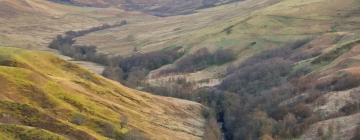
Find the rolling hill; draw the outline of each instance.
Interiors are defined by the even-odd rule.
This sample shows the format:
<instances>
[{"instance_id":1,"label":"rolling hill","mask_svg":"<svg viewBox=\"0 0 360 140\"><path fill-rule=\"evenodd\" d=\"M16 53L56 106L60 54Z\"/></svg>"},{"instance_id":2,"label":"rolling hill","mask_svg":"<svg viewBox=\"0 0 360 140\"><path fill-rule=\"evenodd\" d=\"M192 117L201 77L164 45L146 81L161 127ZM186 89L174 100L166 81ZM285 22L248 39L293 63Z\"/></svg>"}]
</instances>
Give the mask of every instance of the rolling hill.
<instances>
[{"instance_id":1,"label":"rolling hill","mask_svg":"<svg viewBox=\"0 0 360 140\"><path fill-rule=\"evenodd\" d=\"M0 95L0 138L15 139L88 139L135 139L143 138L150 139L201 139L204 132L204 119L202 115L203 106L193 102L171 98L161 97L127 88L113 81L108 80L71 63L67 62L48 53L11 48L0 47L0 83L1 88Z\"/></svg>"},{"instance_id":2,"label":"rolling hill","mask_svg":"<svg viewBox=\"0 0 360 140\"><path fill-rule=\"evenodd\" d=\"M236 2L221 1L143 0L50 0L2 0L0 6L0 45L37 50L55 51L48 48L55 48L61 53L77 60L92 61L105 66L104 76L141 90L150 91L154 94L183 98L199 102L213 109L212 115L220 122L225 139L338 139L353 140L358 139L359 130L360 75L359 71L360 23L360 2L356 0L248 0ZM180 139L201 139L205 120L201 116L201 105L192 102L160 97L130 89L45 53L6 48L2 49L0 58L3 69L0 88L4 89L4 93L0 111L6 112L1 118L12 124L1 124L0 137L34 137L41 133L43 137L61 138L102 139L110 137L147 136L153 139L167 139L174 137ZM33 118L49 118L53 125L58 125L60 130L42 126L47 122L37 121L33 122ZM25 114L29 111L39 113L23 118L18 114ZM128 120L128 127L121 128L121 120ZM113 26L126 19L126 24L119 26ZM40 92L42 96L31 95L33 91ZM208 1L214 6L206 7ZM8 114L18 117L13 120ZM110 129L111 134L103 133ZM216 136L216 130L211 130ZM64 134L62 129L69 132Z\"/></svg>"}]
</instances>

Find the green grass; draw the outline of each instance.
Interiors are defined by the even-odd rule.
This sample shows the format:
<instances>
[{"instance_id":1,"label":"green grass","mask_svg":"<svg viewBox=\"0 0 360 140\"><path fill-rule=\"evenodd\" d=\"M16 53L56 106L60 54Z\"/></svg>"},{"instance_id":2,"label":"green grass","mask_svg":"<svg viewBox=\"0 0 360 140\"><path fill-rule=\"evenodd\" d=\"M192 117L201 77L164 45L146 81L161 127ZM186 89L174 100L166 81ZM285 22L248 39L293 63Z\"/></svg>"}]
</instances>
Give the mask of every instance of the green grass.
<instances>
[{"instance_id":1,"label":"green grass","mask_svg":"<svg viewBox=\"0 0 360 140\"><path fill-rule=\"evenodd\" d=\"M53 133L49 131L32 127L18 125L6 124L0 124L0 135L0 139L4 139L21 140L61 140L66 140L68 139L60 135ZM1 135L2 132L3 135Z\"/></svg>"}]
</instances>

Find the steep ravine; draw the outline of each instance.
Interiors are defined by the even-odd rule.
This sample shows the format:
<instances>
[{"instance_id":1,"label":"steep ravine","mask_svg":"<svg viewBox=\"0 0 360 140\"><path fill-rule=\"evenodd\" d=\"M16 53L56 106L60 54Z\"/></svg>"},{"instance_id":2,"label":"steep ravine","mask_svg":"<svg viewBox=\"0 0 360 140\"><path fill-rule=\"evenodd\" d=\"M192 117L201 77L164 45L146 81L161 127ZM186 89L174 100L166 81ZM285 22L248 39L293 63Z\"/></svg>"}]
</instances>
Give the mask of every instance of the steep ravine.
<instances>
[{"instance_id":1,"label":"steep ravine","mask_svg":"<svg viewBox=\"0 0 360 140\"><path fill-rule=\"evenodd\" d=\"M71 58L77 61L86 61L96 63L94 64L81 62L82 65L88 68L97 73L102 74L106 77L118 81L126 81L128 77L131 77L131 74L137 72L144 73L145 76L151 71L159 68L163 66L174 62L185 54L181 46L170 47L166 49L145 53L141 53L135 52L130 56L124 57L119 55L104 53L98 51L96 45L76 45L76 38L95 32L112 28L124 26L128 23L126 21L122 21L122 22L110 25L111 24L106 24L88 29L76 31L68 31L62 35L58 35L48 46L49 48L57 50L60 54ZM135 79L135 81L139 81L139 79L143 79L146 77L140 77ZM98 64L104 68L99 68Z\"/></svg>"},{"instance_id":2,"label":"steep ravine","mask_svg":"<svg viewBox=\"0 0 360 140\"><path fill-rule=\"evenodd\" d=\"M56 50L65 58L69 61L74 61L79 64L87 68L96 73L101 74L111 79L117 80L116 78L110 77L116 75L115 71L111 71L110 75L106 75L104 70L114 67L114 65L119 68L124 70L125 69L134 70L129 67L120 67L124 60L125 66L132 65L133 61L138 65L137 61L142 61L145 59L150 62L155 61L150 58L161 58L168 61L169 64L180 58L183 54L181 50L181 47L177 47L149 53L143 55L134 55L128 58L123 58L119 56L115 56L101 53L96 50L96 46L88 45L75 45L76 40L75 39L90 33L117 27L124 26L127 24L124 20L123 22L117 24L109 25L104 25L96 27L79 31L68 31L63 35L59 35L50 43L48 47ZM224 134L225 130L223 126L220 128L221 134L221 139L225 140ZM223 125L223 120L218 118L218 126ZM208 125L207 127L213 128L217 129L217 126ZM157 64L158 66L162 66L168 63L161 63L163 64ZM146 64L140 63L142 65L146 65L140 67L147 67Z\"/></svg>"}]
</instances>

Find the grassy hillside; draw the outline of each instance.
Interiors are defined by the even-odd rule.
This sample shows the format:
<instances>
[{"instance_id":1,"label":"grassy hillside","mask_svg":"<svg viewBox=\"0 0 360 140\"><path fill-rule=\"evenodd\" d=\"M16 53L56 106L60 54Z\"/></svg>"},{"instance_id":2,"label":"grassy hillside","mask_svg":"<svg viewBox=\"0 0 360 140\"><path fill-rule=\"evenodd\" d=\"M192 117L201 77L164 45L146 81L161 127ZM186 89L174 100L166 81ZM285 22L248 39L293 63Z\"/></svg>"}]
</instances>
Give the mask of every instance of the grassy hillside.
<instances>
[{"instance_id":1,"label":"grassy hillside","mask_svg":"<svg viewBox=\"0 0 360 140\"><path fill-rule=\"evenodd\" d=\"M78 44L91 44L98 47L98 51L113 54L118 54L125 56L132 54L135 47L140 51L144 53L163 49L164 48L176 46L183 46L189 48L200 46L206 38L207 39L212 40L214 34L219 31L218 28L226 28L223 24L229 25L229 21L233 21L235 19L242 19L253 12L278 2L275 0L252 0L250 1L245 1L232 4L224 5L212 8L200 10L197 13L189 15L145 19L129 23L126 27L114 28L90 34L76 39Z\"/></svg>"},{"instance_id":2,"label":"grassy hillside","mask_svg":"<svg viewBox=\"0 0 360 140\"><path fill-rule=\"evenodd\" d=\"M200 48L206 47L212 50L219 48L231 49L237 56L237 61L234 61L234 65L238 65L247 58L263 51L287 45L300 40L311 40L319 36L331 33L349 34L358 33L359 31L358 25L360 21L358 17L359 6L359 2L355 0L336 0L329 2L326 0L311 0L307 1L297 0L250 0L242 2L234 3L201 10L194 14L183 16L178 16L159 18L156 20L145 20L141 22L134 22L124 27L110 29L93 33L76 39L76 45L86 45L90 44L97 47L98 52L120 55L126 57L134 53L135 49L143 53L147 53L177 46L183 46L189 55L193 52ZM188 80L198 82L221 78L225 71L226 65L212 67L195 73L189 73L193 78L188 78ZM161 82L165 79L171 79L165 75L158 78L158 73L170 67L166 66L150 73L150 81ZM181 72L178 76L184 76Z\"/></svg>"},{"instance_id":3,"label":"grassy hillside","mask_svg":"<svg viewBox=\"0 0 360 140\"><path fill-rule=\"evenodd\" d=\"M203 133L204 121L201 113L203 108L200 104L171 98L160 97L127 88L119 84L87 71L78 66L55 57L49 53L30 51L20 49L0 47L0 85L1 89L0 94L0 137L4 137L16 139L32 138L47 139L120 139L145 137L152 139L201 139Z\"/></svg>"}]
</instances>

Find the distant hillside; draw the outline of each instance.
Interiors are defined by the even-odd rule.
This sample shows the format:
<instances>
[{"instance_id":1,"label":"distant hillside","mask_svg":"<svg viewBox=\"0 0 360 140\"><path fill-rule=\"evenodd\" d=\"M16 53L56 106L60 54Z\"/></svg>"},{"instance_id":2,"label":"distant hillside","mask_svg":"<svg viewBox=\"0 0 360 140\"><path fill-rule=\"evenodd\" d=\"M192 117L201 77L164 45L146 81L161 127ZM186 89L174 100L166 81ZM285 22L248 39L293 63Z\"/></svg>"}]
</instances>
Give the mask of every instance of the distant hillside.
<instances>
[{"instance_id":1,"label":"distant hillside","mask_svg":"<svg viewBox=\"0 0 360 140\"><path fill-rule=\"evenodd\" d=\"M145 12L153 15L160 16L169 16L174 15L187 14L191 13L200 8L209 7L226 3L237 1L242 1L240 0L48 0L51 1L66 4L70 4L80 6L103 7L101 8L108 7L114 7L123 8L127 10L135 10Z\"/></svg>"},{"instance_id":2,"label":"distant hillside","mask_svg":"<svg viewBox=\"0 0 360 140\"><path fill-rule=\"evenodd\" d=\"M0 3L0 45L3 46L23 48L34 50L49 50L47 47L52 40L54 38L59 34L72 30L80 30L103 25L104 24L112 24L126 20L132 22L140 19L145 20L153 19L153 16L138 12L129 12L115 8L105 8L83 7L57 3L44 0L1 0Z\"/></svg>"},{"instance_id":3,"label":"distant hillside","mask_svg":"<svg viewBox=\"0 0 360 140\"><path fill-rule=\"evenodd\" d=\"M180 139L186 140L191 139L201 139L203 132L205 120L202 115L203 107L199 104L193 102L170 98L156 96L127 88L119 84L87 71L78 66L60 59L48 53L1 47L0 54L0 139L4 138L9 139L66 139L82 139L86 140L97 139Z\"/></svg>"}]
</instances>

